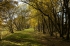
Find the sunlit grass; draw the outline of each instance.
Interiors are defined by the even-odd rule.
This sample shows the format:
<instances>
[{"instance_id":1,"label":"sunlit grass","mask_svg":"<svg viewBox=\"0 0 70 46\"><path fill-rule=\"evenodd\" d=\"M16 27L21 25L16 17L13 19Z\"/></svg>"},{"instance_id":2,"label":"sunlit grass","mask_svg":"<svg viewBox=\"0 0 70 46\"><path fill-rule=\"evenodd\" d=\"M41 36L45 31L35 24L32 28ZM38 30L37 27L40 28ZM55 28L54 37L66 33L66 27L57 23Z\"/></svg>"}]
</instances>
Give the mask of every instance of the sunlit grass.
<instances>
[{"instance_id":1,"label":"sunlit grass","mask_svg":"<svg viewBox=\"0 0 70 46\"><path fill-rule=\"evenodd\" d=\"M34 29L32 28L28 28L30 29L25 29L21 31L15 31L15 33L21 33L26 34L24 33L28 34L30 32L34 32Z\"/></svg>"},{"instance_id":2,"label":"sunlit grass","mask_svg":"<svg viewBox=\"0 0 70 46\"><path fill-rule=\"evenodd\" d=\"M41 46L41 43L38 42L33 35L35 34L33 34L34 30L33 28L29 28L31 29L27 29L20 31L15 31L15 33L11 34L11 35L4 38L3 40L9 41L12 42L17 43L17 46L19 42L21 46Z\"/></svg>"},{"instance_id":3,"label":"sunlit grass","mask_svg":"<svg viewBox=\"0 0 70 46\"><path fill-rule=\"evenodd\" d=\"M9 42L0 42L0 46L18 46L14 44L12 44Z\"/></svg>"}]
</instances>

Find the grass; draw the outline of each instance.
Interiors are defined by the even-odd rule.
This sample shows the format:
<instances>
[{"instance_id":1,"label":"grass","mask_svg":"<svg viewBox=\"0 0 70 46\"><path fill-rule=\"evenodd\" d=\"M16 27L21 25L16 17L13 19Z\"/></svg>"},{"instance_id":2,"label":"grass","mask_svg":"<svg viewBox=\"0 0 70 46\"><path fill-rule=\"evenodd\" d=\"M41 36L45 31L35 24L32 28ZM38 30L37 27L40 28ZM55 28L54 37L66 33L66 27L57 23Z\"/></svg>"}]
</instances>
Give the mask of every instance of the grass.
<instances>
[{"instance_id":1,"label":"grass","mask_svg":"<svg viewBox=\"0 0 70 46\"><path fill-rule=\"evenodd\" d=\"M34 32L34 29L30 28L31 29L27 29L20 31L15 31L15 33L7 35L8 36L4 37L2 41L0 41L0 46L70 46L70 42L63 40L60 38L56 39L55 37L51 37L47 34L45 35L40 32Z\"/></svg>"},{"instance_id":2,"label":"grass","mask_svg":"<svg viewBox=\"0 0 70 46\"><path fill-rule=\"evenodd\" d=\"M7 40L19 42L24 40L22 39L28 39L32 38L30 35L26 34L19 33L15 33L5 38Z\"/></svg>"},{"instance_id":3,"label":"grass","mask_svg":"<svg viewBox=\"0 0 70 46\"><path fill-rule=\"evenodd\" d=\"M10 35L10 34L4 38L2 39L4 40L0 41L0 46L70 46L70 42L63 41L61 38L57 38L57 39L54 37L50 37L49 34L45 34L45 35L40 32L34 32L34 29L32 28L28 29L27 29L20 31L15 31L15 33L14 33Z\"/></svg>"},{"instance_id":4,"label":"grass","mask_svg":"<svg viewBox=\"0 0 70 46\"><path fill-rule=\"evenodd\" d=\"M3 39L4 40L10 43L13 43L11 44L10 45L11 46L15 46L19 44L19 46L42 46L42 44L37 41L34 37L34 33L33 35L34 29L30 28L31 29L26 29L22 31L14 31L16 32L8 36ZM7 44L5 45L9 45L10 44ZM0 43L2 44L4 43ZM1 46L3 45L0 45Z\"/></svg>"},{"instance_id":5,"label":"grass","mask_svg":"<svg viewBox=\"0 0 70 46\"><path fill-rule=\"evenodd\" d=\"M0 42L0 46L18 46L15 44L13 44L9 42Z\"/></svg>"}]
</instances>

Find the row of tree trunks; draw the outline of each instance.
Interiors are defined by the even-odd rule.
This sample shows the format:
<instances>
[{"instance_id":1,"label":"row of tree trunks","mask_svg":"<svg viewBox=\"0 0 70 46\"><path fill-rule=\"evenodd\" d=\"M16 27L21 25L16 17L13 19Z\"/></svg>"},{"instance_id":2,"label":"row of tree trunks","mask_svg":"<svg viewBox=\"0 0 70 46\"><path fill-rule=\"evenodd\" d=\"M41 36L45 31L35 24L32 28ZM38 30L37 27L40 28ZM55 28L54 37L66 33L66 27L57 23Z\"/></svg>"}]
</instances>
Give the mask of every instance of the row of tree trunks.
<instances>
[{"instance_id":1,"label":"row of tree trunks","mask_svg":"<svg viewBox=\"0 0 70 46\"><path fill-rule=\"evenodd\" d=\"M67 35L66 39L69 40L69 30L70 26L68 25L70 25L69 21L70 23L69 12L69 7L68 9L69 4L68 6L69 0L64 0L64 4L66 11L66 16L69 16L66 18L68 18L67 22L68 20L67 29Z\"/></svg>"}]
</instances>

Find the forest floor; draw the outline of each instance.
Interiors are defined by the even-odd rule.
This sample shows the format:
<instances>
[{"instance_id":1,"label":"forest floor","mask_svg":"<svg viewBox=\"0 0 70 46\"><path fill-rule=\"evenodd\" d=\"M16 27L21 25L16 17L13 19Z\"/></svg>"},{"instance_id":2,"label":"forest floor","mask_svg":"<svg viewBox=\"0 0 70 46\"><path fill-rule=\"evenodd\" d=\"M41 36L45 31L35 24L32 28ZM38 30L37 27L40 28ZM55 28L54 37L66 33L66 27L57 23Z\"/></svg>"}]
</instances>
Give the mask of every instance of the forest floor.
<instances>
[{"instance_id":1,"label":"forest floor","mask_svg":"<svg viewBox=\"0 0 70 46\"><path fill-rule=\"evenodd\" d=\"M9 35L2 39L4 40L0 41L0 46L70 46L70 42L63 40L60 38L51 37L47 34L42 34L40 31L40 33L36 31L34 31L31 27L30 29L26 29L22 31L15 31L15 33Z\"/></svg>"}]
</instances>

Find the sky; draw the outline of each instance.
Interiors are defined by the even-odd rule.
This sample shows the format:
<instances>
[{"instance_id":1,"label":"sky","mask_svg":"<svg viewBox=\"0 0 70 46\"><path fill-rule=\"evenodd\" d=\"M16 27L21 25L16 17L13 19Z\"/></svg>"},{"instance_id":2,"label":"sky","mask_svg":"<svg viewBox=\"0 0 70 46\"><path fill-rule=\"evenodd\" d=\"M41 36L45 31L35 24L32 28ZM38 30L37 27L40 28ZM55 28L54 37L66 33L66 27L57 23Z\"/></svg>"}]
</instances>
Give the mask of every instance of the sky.
<instances>
[{"instance_id":1,"label":"sky","mask_svg":"<svg viewBox=\"0 0 70 46\"><path fill-rule=\"evenodd\" d=\"M21 1L19 0L13 0L16 1Z\"/></svg>"},{"instance_id":2,"label":"sky","mask_svg":"<svg viewBox=\"0 0 70 46\"><path fill-rule=\"evenodd\" d=\"M21 4L22 4L24 3L20 1L22 0L15 0L13 1L18 1L19 6Z\"/></svg>"}]
</instances>

